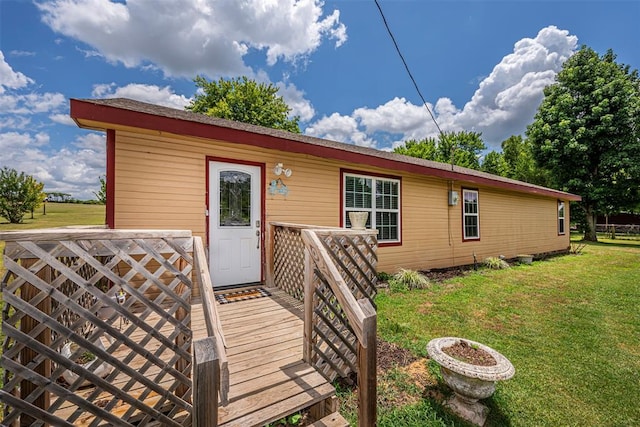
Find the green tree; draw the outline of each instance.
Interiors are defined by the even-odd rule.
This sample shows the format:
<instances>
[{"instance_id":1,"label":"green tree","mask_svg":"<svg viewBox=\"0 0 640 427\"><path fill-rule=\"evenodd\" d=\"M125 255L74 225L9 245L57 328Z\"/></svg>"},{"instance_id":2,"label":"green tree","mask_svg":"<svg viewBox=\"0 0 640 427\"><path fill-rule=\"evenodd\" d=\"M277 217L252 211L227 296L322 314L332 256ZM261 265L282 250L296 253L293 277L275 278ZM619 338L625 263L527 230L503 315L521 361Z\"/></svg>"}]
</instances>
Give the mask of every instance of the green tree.
<instances>
[{"instance_id":1,"label":"green tree","mask_svg":"<svg viewBox=\"0 0 640 427\"><path fill-rule=\"evenodd\" d=\"M554 84L544 89L545 97L532 123L527 130L527 135L532 144L534 157L540 165L549 170L556 187L583 196L580 205L584 212L586 220L585 239L596 241L595 221L598 213L609 213L637 206L640 200L640 84L637 70L630 71L630 67L616 63L616 57L610 49L601 57L589 47L583 47L566 61Z\"/></svg>"},{"instance_id":2,"label":"green tree","mask_svg":"<svg viewBox=\"0 0 640 427\"><path fill-rule=\"evenodd\" d=\"M485 155L481 168L482 171L496 175L503 176L508 176L509 166L505 160L503 153L495 151L491 151Z\"/></svg>"},{"instance_id":3,"label":"green tree","mask_svg":"<svg viewBox=\"0 0 640 427\"><path fill-rule=\"evenodd\" d=\"M98 192L93 192L97 199L100 204L106 204L107 193L106 188L106 177L104 176L100 176L99 179L100 184L100 188Z\"/></svg>"},{"instance_id":4,"label":"green tree","mask_svg":"<svg viewBox=\"0 0 640 427\"><path fill-rule=\"evenodd\" d=\"M403 146L396 147L393 151L397 153L445 163L451 163L460 166L478 170L480 169L480 153L487 148L481 138L481 134L476 132L461 131L459 132L446 132L440 135L438 139L430 137L419 141L411 140L407 141Z\"/></svg>"},{"instance_id":5,"label":"green tree","mask_svg":"<svg viewBox=\"0 0 640 427\"><path fill-rule=\"evenodd\" d=\"M11 169L4 167L0 172L0 214L12 223L21 223L26 212L32 211L40 205L46 196L43 190L44 184L37 181L31 176L27 175L23 172L18 173L15 169Z\"/></svg>"},{"instance_id":6,"label":"green tree","mask_svg":"<svg viewBox=\"0 0 640 427\"><path fill-rule=\"evenodd\" d=\"M505 176L517 180L544 186L550 186L551 184L548 171L542 167L538 165L533 155L533 151L531 142L519 135L514 135L502 142L501 146L504 159L507 164L507 172Z\"/></svg>"},{"instance_id":7,"label":"green tree","mask_svg":"<svg viewBox=\"0 0 640 427\"><path fill-rule=\"evenodd\" d=\"M278 88L271 84L258 83L244 76L228 80L221 78L217 81L209 81L202 76L197 76L194 80L196 86L200 89L186 109L191 111L205 114L211 116L243 122L296 133L300 133L298 116L288 118L291 108L287 105L282 97L277 95Z\"/></svg>"}]
</instances>

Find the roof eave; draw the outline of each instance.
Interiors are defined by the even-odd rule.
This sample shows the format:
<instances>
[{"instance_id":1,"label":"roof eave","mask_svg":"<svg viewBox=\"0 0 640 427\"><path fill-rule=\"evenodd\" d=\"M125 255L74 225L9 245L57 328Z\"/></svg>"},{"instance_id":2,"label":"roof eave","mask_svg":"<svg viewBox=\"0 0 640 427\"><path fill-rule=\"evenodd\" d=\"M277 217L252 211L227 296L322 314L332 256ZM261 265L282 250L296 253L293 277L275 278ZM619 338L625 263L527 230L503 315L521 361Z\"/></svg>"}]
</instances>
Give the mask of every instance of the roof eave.
<instances>
[{"instance_id":1,"label":"roof eave","mask_svg":"<svg viewBox=\"0 0 640 427\"><path fill-rule=\"evenodd\" d=\"M454 169L432 167L412 158L403 161L399 159L383 156L381 151L333 142L249 125L241 125L224 120L218 119L211 123L161 115L88 100L71 99L70 108L70 116L80 127L95 130L108 130L110 125L115 125L161 131L175 134L219 140L277 150L310 155L372 166L386 169L402 171L479 185L485 185L520 192L572 201L581 201L580 196L547 188L530 185L522 182L475 175ZM104 123L104 127L95 126L95 123ZM296 140L304 137L307 141ZM245 127L241 129L232 126Z\"/></svg>"}]
</instances>

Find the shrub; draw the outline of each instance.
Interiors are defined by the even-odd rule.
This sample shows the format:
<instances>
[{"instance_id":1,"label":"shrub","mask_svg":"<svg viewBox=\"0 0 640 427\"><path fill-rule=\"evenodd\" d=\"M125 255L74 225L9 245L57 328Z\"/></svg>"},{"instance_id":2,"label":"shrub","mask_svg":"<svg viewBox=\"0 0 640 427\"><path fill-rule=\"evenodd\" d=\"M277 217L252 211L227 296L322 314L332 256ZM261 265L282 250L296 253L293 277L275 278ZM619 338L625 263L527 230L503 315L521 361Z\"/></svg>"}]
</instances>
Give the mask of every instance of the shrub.
<instances>
[{"instance_id":1,"label":"shrub","mask_svg":"<svg viewBox=\"0 0 640 427\"><path fill-rule=\"evenodd\" d=\"M395 274L394 274L392 282L398 287L410 290L413 289L421 289L426 287L430 284L428 278L421 273L417 271L408 269L401 269Z\"/></svg>"},{"instance_id":2,"label":"shrub","mask_svg":"<svg viewBox=\"0 0 640 427\"><path fill-rule=\"evenodd\" d=\"M509 264L505 261L502 259L498 257L489 257L484 260L484 263L487 268L499 270L497 269L506 269L510 268Z\"/></svg>"}]
</instances>

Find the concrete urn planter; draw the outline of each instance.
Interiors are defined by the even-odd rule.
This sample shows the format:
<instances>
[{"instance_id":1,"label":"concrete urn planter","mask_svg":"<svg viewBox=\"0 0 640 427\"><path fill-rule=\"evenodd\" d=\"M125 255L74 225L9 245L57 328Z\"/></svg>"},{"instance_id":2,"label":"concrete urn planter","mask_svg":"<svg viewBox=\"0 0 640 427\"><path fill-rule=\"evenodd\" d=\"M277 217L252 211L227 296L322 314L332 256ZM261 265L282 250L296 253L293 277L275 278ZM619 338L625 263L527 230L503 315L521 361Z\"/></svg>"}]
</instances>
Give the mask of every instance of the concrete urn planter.
<instances>
[{"instance_id":1,"label":"concrete urn planter","mask_svg":"<svg viewBox=\"0 0 640 427\"><path fill-rule=\"evenodd\" d=\"M96 375L102 378L104 378L112 372L113 368L108 362L100 362L100 359L96 358L86 363L80 364L81 369L90 370ZM70 342L63 346L60 352L66 358L70 359L76 348L76 346ZM79 375L69 370L64 370L62 376L67 383L72 385L79 377ZM100 337L93 343L102 350L105 350L105 342L106 338ZM92 383L86 378L78 387L86 387Z\"/></svg>"},{"instance_id":2,"label":"concrete urn planter","mask_svg":"<svg viewBox=\"0 0 640 427\"><path fill-rule=\"evenodd\" d=\"M487 346L470 340L453 337L444 337L431 340L426 347L429 357L439 364L444 381L455 392L447 401L445 405L462 418L476 425L481 426L485 423L489 410L486 406L478 402L478 400L488 398L495 392L495 381L510 379L515 373L515 369L509 360L501 354ZM483 366L467 363L457 359L445 353L443 349L457 344L464 341L472 347L483 350L496 360L496 364L491 366Z\"/></svg>"},{"instance_id":3,"label":"concrete urn planter","mask_svg":"<svg viewBox=\"0 0 640 427\"><path fill-rule=\"evenodd\" d=\"M369 212L359 212L353 211L348 213L351 225L351 229L358 230L365 230L367 221Z\"/></svg>"},{"instance_id":4,"label":"concrete urn planter","mask_svg":"<svg viewBox=\"0 0 640 427\"><path fill-rule=\"evenodd\" d=\"M519 254L521 255L517 255L518 261L521 264L528 264L526 265L532 264L533 260L533 255L525 254Z\"/></svg>"}]
</instances>

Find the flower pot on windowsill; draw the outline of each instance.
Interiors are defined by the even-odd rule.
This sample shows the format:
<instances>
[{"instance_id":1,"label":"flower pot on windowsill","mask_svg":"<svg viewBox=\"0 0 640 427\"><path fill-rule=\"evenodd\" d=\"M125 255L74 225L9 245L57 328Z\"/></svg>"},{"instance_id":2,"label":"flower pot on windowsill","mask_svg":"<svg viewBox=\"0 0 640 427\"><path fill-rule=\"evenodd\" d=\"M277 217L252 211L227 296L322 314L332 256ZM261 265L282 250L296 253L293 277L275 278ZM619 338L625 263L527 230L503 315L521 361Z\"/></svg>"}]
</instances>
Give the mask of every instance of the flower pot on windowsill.
<instances>
[{"instance_id":1,"label":"flower pot on windowsill","mask_svg":"<svg viewBox=\"0 0 640 427\"><path fill-rule=\"evenodd\" d=\"M369 212L363 212L354 211L347 213L349 214L349 218L351 225L351 229L356 230L362 230L366 229L366 225L368 218Z\"/></svg>"}]
</instances>

